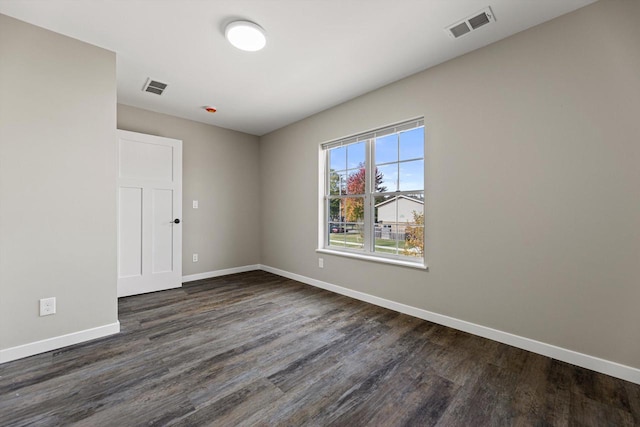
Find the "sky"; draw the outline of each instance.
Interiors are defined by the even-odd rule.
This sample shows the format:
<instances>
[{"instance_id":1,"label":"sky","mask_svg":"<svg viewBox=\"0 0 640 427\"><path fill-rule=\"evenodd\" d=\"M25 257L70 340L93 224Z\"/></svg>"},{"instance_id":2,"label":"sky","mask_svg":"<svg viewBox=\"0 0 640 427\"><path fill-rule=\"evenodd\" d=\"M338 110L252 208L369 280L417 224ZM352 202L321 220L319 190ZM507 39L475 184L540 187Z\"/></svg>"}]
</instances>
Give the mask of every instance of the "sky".
<instances>
[{"instance_id":1,"label":"sky","mask_svg":"<svg viewBox=\"0 0 640 427\"><path fill-rule=\"evenodd\" d=\"M373 147L376 167L383 175L383 185L390 191L402 191L423 190L424 182L424 128L420 127L399 133L376 138ZM344 176L354 173L365 161L365 142L363 141L340 147L330 149L330 168Z\"/></svg>"}]
</instances>

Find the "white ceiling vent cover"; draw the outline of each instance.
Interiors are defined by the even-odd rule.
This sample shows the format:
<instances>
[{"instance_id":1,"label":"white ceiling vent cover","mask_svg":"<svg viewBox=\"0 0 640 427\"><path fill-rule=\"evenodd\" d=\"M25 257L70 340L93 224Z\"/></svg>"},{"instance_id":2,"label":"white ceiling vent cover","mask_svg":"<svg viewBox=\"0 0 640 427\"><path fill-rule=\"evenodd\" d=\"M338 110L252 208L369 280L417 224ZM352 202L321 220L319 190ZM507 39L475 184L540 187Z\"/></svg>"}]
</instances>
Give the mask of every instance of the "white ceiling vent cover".
<instances>
[{"instance_id":1,"label":"white ceiling vent cover","mask_svg":"<svg viewBox=\"0 0 640 427\"><path fill-rule=\"evenodd\" d=\"M458 38L494 21L495 23L495 18L490 7L486 7L486 8L444 29L451 38Z\"/></svg>"},{"instance_id":2,"label":"white ceiling vent cover","mask_svg":"<svg viewBox=\"0 0 640 427\"><path fill-rule=\"evenodd\" d=\"M167 86L167 84L159 81L148 78L143 88L143 91L153 93L158 95L162 95Z\"/></svg>"}]
</instances>

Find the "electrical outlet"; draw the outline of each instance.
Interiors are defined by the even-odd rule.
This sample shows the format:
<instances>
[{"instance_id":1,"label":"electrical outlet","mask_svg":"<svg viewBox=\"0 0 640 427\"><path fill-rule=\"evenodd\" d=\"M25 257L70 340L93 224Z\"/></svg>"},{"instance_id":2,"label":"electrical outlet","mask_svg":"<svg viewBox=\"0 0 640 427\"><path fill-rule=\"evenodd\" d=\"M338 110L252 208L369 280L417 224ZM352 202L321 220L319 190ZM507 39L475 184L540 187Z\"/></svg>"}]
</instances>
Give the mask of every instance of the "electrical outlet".
<instances>
[{"instance_id":1,"label":"electrical outlet","mask_svg":"<svg viewBox=\"0 0 640 427\"><path fill-rule=\"evenodd\" d=\"M198 200L193 200L192 205L193 209L198 209L199 205Z\"/></svg>"},{"instance_id":2,"label":"electrical outlet","mask_svg":"<svg viewBox=\"0 0 640 427\"><path fill-rule=\"evenodd\" d=\"M324 262L323 258L318 258L318 262L319 268L324 268Z\"/></svg>"},{"instance_id":3,"label":"electrical outlet","mask_svg":"<svg viewBox=\"0 0 640 427\"><path fill-rule=\"evenodd\" d=\"M40 316L43 316L52 315L56 313L56 300L55 296L50 298L39 299L40 305Z\"/></svg>"},{"instance_id":4,"label":"electrical outlet","mask_svg":"<svg viewBox=\"0 0 640 427\"><path fill-rule=\"evenodd\" d=\"M195 252L192 256L192 262L198 262L198 254L196 253Z\"/></svg>"}]
</instances>

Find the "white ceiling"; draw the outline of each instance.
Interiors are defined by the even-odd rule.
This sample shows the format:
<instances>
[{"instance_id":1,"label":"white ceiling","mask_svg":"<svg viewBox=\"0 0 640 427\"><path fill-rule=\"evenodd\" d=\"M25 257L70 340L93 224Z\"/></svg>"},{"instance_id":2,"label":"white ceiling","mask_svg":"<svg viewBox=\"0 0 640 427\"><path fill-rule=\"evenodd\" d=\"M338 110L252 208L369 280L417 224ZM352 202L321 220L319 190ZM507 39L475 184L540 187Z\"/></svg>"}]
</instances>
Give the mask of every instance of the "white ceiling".
<instances>
[{"instance_id":1,"label":"white ceiling","mask_svg":"<svg viewBox=\"0 0 640 427\"><path fill-rule=\"evenodd\" d=\"M518 32L591 3L596 0L211 0L0 0L0 12L19 19L116 52L117 58L118 102L257 135L264 134L397 80L499 40ZM260 52L243 52L232 47L224 38L224 24L239 18L259 23L267 32L267 47ZM448 37L444 28L486 7L491 6L497 21L455 40ZM163 96L141 92L147 77L170 83ZM219 111L214 114L207 113L200 107L213 104Z\"/></svg>"}]
</instances>

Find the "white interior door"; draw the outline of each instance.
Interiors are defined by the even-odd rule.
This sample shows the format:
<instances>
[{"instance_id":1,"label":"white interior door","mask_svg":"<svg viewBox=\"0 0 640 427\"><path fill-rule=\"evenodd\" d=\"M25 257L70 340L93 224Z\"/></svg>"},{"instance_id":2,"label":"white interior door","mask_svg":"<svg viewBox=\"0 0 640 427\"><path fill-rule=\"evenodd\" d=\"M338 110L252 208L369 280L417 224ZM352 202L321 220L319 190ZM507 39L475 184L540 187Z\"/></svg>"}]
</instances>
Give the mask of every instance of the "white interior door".
<instances>
[{"instance_id":1,"label":"white interior door","mask_svg":"<svg viewBox=\"0 0 640 427\"><path fill-rule=\"evenodd\" d=\"M118 157L118 297L126 296L180 287L182 275L182 177L182 141L121 130L118 130L117 150Z\"/></svg>"}]
</instances>

